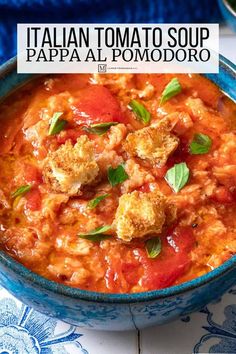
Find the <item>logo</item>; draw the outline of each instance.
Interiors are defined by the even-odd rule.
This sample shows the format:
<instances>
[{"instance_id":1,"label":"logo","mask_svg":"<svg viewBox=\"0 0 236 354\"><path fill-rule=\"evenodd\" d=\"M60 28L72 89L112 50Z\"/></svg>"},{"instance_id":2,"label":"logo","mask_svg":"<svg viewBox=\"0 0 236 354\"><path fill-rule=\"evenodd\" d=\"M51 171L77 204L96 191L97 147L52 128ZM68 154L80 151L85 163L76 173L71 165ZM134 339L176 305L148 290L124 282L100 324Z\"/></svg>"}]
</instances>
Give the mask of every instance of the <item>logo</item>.
<instances>
[{"instance_id":1,"label":"logo","mask_svg":"<svg viewBox=\"0 0 236 354\"><path fill-rule=\"evenodd\" d=\"M106 72L107 70L107 64L98 64L98 72Z\"/></svg>"}]
</instances>

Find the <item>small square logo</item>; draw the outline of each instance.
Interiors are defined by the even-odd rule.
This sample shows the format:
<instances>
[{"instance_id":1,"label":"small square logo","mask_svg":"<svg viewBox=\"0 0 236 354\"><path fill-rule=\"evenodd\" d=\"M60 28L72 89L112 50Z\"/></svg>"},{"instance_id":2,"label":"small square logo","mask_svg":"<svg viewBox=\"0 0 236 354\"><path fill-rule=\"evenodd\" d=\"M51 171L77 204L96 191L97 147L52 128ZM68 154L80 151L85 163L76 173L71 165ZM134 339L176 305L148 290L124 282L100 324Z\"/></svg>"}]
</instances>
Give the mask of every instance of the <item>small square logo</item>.
<instances>
[{"instance_id":1,"label":"small square logo","mask_svg":"<svg viewBox=\"0 0 236 354\"><path fill-rule=\"evenodd\" d=\"M98 64L98 72L106 72L107 70L107 64Z\"/></svg>"}]
</instances>

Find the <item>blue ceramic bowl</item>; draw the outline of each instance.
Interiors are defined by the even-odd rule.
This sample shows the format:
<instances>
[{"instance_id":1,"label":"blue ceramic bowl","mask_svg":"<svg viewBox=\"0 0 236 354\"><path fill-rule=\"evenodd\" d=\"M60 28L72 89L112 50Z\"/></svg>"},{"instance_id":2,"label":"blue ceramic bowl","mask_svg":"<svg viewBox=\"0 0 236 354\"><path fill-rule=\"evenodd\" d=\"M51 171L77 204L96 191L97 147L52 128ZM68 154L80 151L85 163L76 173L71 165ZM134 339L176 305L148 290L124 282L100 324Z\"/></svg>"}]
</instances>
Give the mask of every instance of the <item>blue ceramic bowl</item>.
<instances>
[{"instance_id":1,"label":"blue ceramic bowl","mask_svg":"<svg viewBox=\"0 0 236 354\"><path fill-rule=\"evenodd\" d=\"M206 275L180 285L160 290L134 294L108 294L86 291L65 286L46 279L30 271L3 252L0 252L0 284L24 303L45 314L81 327L104 330L125 330L141 328L164 323L198 310L210 302L217 299L236 283L236 255L221 266ZM220 73L208 75L224 92L236 100L235 80L236 76L236 67L221 56L220 67ZM4 96L29 79L29 75L16 75L16 60L11 60L0 68L0 97Z\"/></svg>"},{"instance_id":2,"label":"blue ceramic bowl","mask_svg":"<svg viewBox=\"0 0 236 354\"><path fill-rule=\"evenodd\" d=\"M236 10L233 9L229 3L228 0L218 0L220 9L222 13L223 16L227 22L230 27L236 32Z\"/></svg>"}]
</instances>

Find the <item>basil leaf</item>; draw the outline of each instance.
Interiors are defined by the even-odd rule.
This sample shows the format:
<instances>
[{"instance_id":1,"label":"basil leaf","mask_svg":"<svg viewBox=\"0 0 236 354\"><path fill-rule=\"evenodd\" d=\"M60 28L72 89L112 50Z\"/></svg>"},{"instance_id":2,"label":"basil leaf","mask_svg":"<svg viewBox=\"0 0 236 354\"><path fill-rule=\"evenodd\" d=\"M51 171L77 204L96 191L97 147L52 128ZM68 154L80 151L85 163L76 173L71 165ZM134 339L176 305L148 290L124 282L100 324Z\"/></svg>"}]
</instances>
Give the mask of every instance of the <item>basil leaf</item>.
<instances>
[{"instance_id":1,"label":"basil leaf","mask_svg":"<svg viewBox=\"0 0 236 354\"><path fill-rule=\"evenodd\" d=\"M31 185L24 185L20 187L17 190L10 195L12 196L10 197L15 198L19 196L23 196L25 194L29 191L30 191L31 187Z\"/></svg>"},{"instance_id":2,"label":"basil leaf","mask_svg":"<svg viewBox=\"0 0 236 354\"><path fill-rule=\"evenodd\" d=\"M207 135L200 133L198 133L194 135L194 138L190 145L190 153L193 154L205 154L209 152L212 145L212 141L210 137Z\"/></svg>"},{"instance_id":3,"label":"basil leaf","mask_svg":"<svg viewBox=\"0 0 236 354\"><path fill-rule=\"evenodd\" d=\"M177 78L173 78L166 86L163 91L162 94L160 102L160 105L164 103L170 99L171 98L178 94L182 91L182 88L180 84L178 79Z\"/></svg>"},{"instance_id":4,"label":"basil leaf","mask_svg":"<svg viewBox=\"0 0 236 354\"><path fill-rule=\"evenodd\" d=\"M108 168L108 177L109 183L110 183L112 187L116 186L116 185L121 183L128 179L129 177L124 168L124 166L122 163L115 168L114 169L111 167Z\"/></svg>"},{"instance_id":5,"label":"basil leaf","mask_svg":"<svg viewBox=\"0 0 236 354\"><path fill-rule=\"evenodd\" d=\"M111 235L107 235L103 233L109 230L110 230L111 226L107 225L103 226L101 226L94 229L85 234L79 234L78 236L81 238L89 240L94 242L98 242L100 241L108 238L112 236Z\"/></svg>"},{"instance_id":6,"label":"basil leaf","mask_svg":"<svg viewBox=\"0 0 236 354\"><path fill-rule=\"evenodd\" d=\"M99 135L103 135L109 130L111 126L114 126L118 124L118 122L105 122L107 123L93 124L88 127L83 127L83 130L87 131L89 133Z\"/></svg>"},{"instance_id":7,"label":"basil leaf","mask_svg":"<svg viewBox=\"0 0 236 354\"><path fill-rule=\"evenodd\" d=\"M145 124L149 123L151 119L151 117L150 113L142 104L135 100L132 100L129 104L128 106L134 113L138 120L142 121Z\"/></svg>"},{"instance_id":8,"label":"basil leaf","mask_svg":"<svg viewBox=\"0 0 236 354\"><path fill-rule=\"evenodd\" d=\"M110 196L109 194L106 194L99 196L93 199L88 202L87 206L89 209L93 209L96 208L96 207L101 201Z\"/></svg>"},{"instance_id":9,"label":"basil leaf","mask_svg":"<svg viewBox=\"0 0 236 354\"><path fill-rule=\"evenodd\" d=\"M50 135L54 135L58 134L61 130L63 130L68 121L64 120L61 120L59 119L63 113L64 112L56 112L55 114L54 112L53 118L52 116L50 127L48 133Z\"/></svg>"},{"instance_id":10,"label":"basil leaf","mask_svg":"<svg viewBox=\"0 0 236 354\"><path fill-rule=\"evenodd\" d=\"M183 163L175 164L172 168L168 170L165 176L165 179L170 186L175 192L179 192L186 184L188 182L190 171L189 173L189 169L185 162Z\"/></svg>"},{"instance_id":11,"label":"basil leaf","mask_svg":"<svg viewBox=\"0 0 236 354\"><path fill-rule=\"evenodd\" d=\"M157 237L155 238L150 239L145 242L145 246L148 257L148 258L152 258L152 259L157 257L160 253L162 248L161 239Z\"/></svg>"}]
</instances>

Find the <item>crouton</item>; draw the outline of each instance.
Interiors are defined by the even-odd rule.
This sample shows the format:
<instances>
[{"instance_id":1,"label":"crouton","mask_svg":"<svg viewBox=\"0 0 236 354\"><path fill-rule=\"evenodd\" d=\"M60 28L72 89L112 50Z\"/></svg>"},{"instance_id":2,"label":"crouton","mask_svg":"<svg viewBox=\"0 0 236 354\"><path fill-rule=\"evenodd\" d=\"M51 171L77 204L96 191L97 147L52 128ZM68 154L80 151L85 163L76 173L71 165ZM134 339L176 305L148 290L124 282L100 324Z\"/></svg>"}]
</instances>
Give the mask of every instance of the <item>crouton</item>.
<instances>
[{"instance_id":1,"label":"crouton","mask_svg":"<svg viewBox=\"0 0 236 354\"><path fill-rule=\"evenodd\" d=\"M113 226L117 234L117 237L122 240L128 242L135 238L141 238L149 234L157 234L161 232L166 219L165 211L166 207L166 200L165 196L161 193L157 191L148 193L144 193L136 191L134 191L131 193L123 194L119 199L119 205L117 209Z\"/></svg>"},{"instance_id":2,"label":"crouton","mask_svg":"<svg viewBox=\"0 0 236 354\"><path fill-rule=\"evenodd\" d=\"M171 128L169 120L164 119L159 122L148 127L143 128L128 135L124 144L124 148L129 155L138 157L142 159L150 161L153 165L164 166L169 156L177 147L179 143L179 138L169 132Z\"/></svg>"},{"instance_id":3,"label":"crouton","mask_svg":"<svg viewBox=\"0 0 236 354\"><path fill-rule=\"evenodd\" d=\"M89 141L87 136L83 135L77 139L77 143L73 146L70 140L69 140L55 151L54 152L50 152L45 160L43 172L45 181L50 185L52 189L58 192L66 193L71 196L81 194L80 190L82 186L89 184L94 181L98 174L99 169L95 160L95 156L93 146L93 142Z\"/></svg>"}]
</instances>

